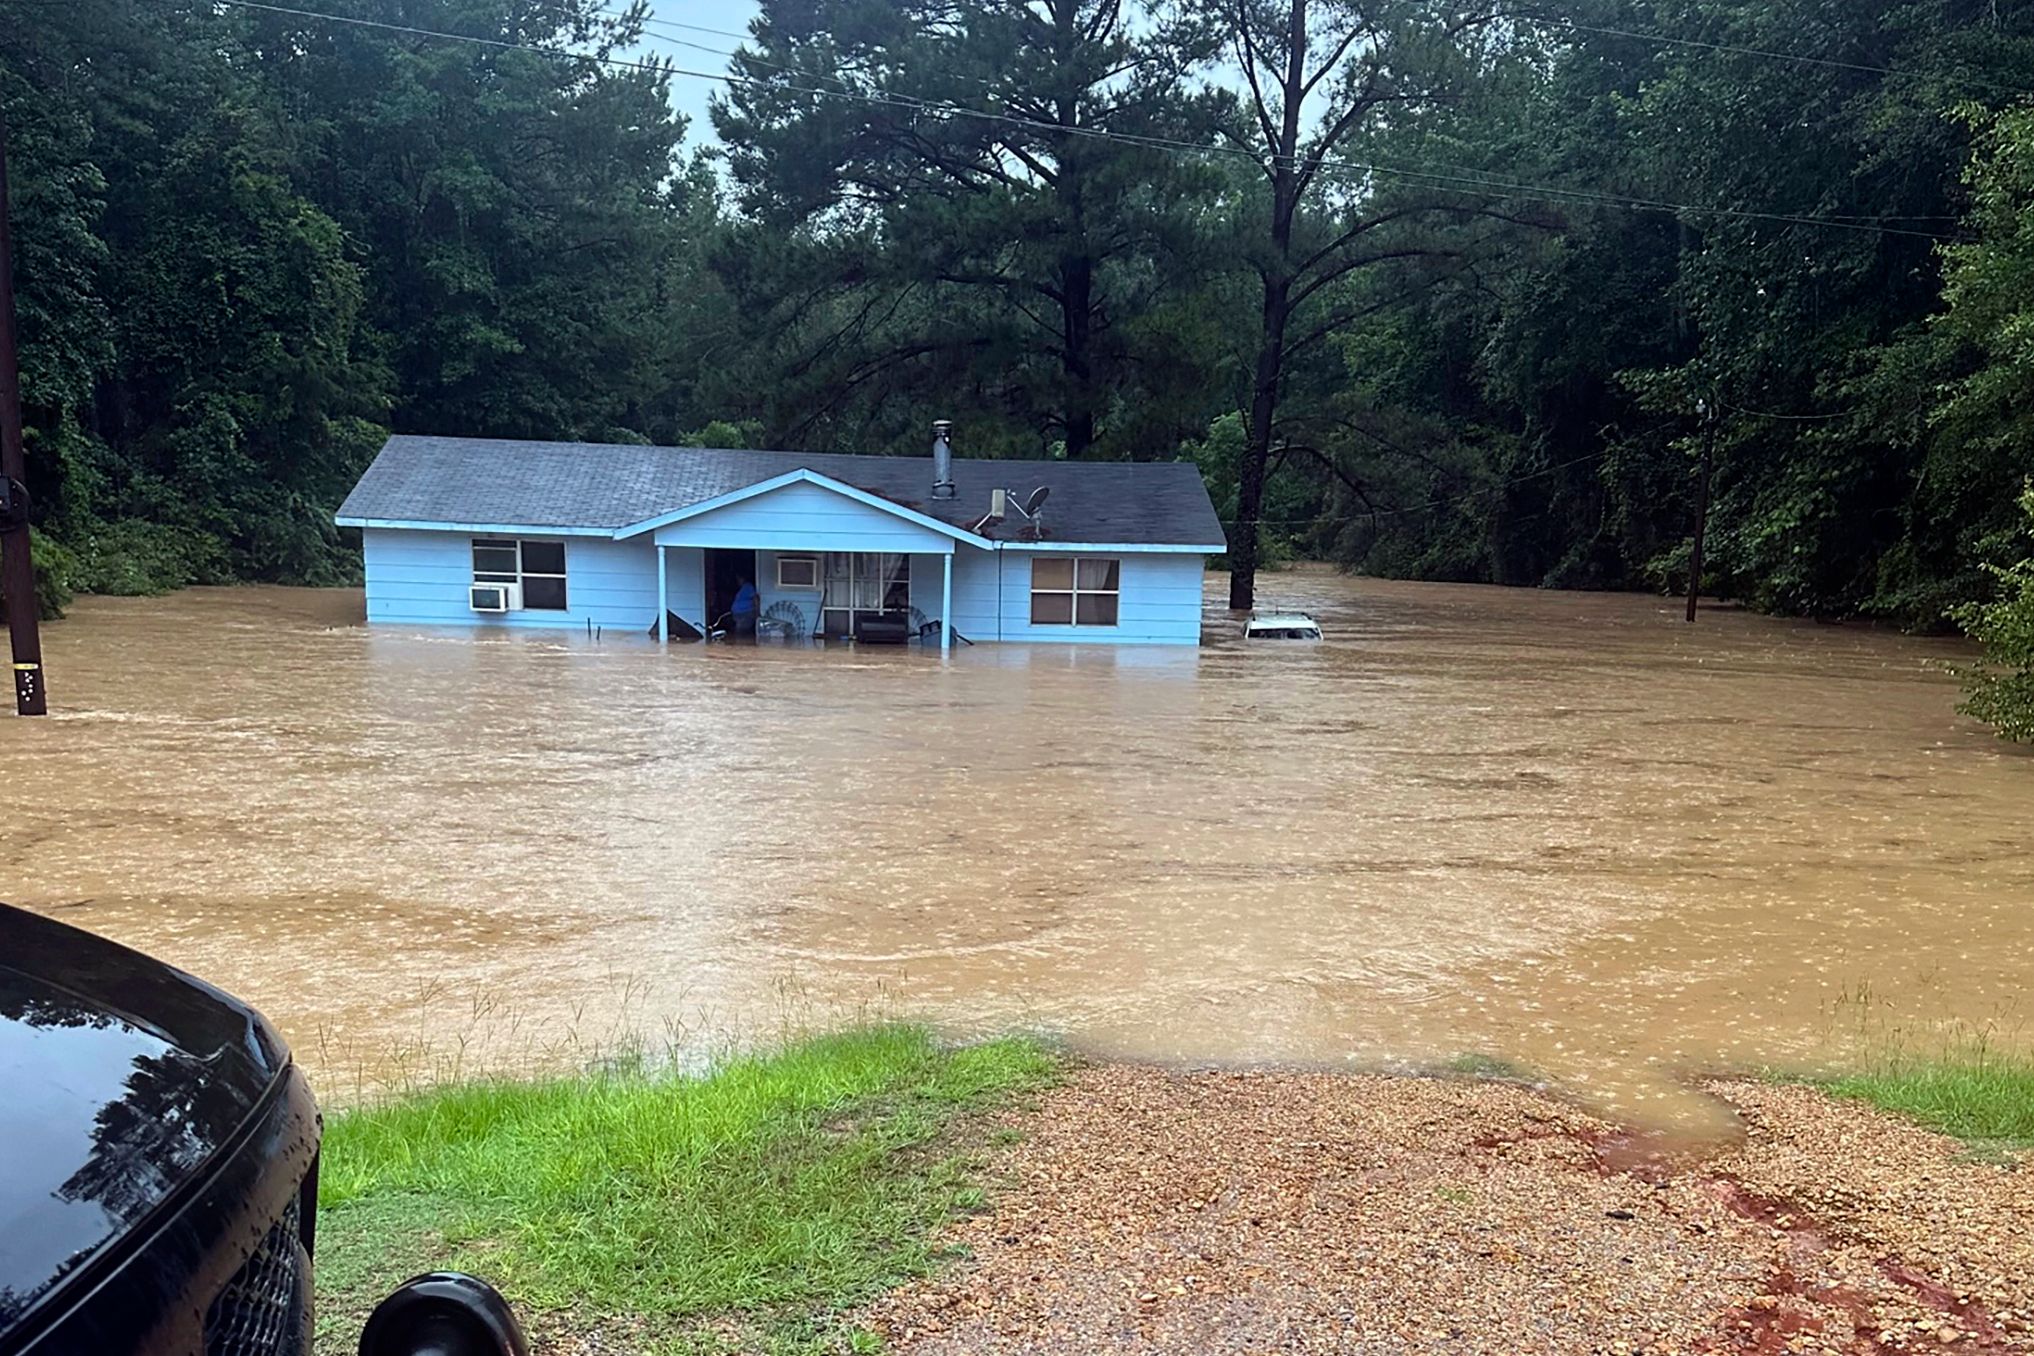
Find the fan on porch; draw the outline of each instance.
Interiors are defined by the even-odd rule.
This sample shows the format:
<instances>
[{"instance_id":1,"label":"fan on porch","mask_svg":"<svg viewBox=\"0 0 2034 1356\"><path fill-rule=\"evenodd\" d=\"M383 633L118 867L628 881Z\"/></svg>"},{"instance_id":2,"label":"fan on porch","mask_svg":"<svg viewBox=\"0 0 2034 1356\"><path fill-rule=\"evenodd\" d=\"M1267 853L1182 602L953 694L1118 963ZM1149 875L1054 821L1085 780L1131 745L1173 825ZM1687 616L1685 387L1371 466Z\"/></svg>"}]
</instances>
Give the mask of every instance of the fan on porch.
<instances>
[{"instance_id":1,"label":"fan on porch","mask_svg":"<svg viewBox=\"0 0 2034 1356\"><path fill-rule=\"evenodd\" d=\"M780 599L765 609L758 620L757 631L759 637L772 636L784 639L808 639L811 635L803 609L793 602Z\"/></svg>"}]
</instances>

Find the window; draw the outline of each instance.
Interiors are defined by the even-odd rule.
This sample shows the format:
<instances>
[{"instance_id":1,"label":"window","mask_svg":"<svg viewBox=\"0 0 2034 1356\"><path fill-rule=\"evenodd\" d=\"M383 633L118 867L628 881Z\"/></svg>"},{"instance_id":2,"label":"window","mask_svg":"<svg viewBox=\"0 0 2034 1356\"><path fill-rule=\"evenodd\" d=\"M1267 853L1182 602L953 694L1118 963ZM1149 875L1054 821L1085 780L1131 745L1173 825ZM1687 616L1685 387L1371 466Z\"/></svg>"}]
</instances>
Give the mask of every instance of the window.
<instances>
[{"instance_id":1,"label":"window","mask_svg":"<svg viewBox=\"0 0 2034 1356\"><path fill-rule=\"evenodd\" d=\"M562 611L567 609L565 544L554 541L497 539L474 539L472 546L474 583L520 584L524 609Z\"/></svg>"},{"instance_id":2,"label":"window","mask_svg":"<svg viewBox=\"0 0 2034 1356\"><path fill-rule=\"evenodd\" d=\"M815 556L779 555L777 559L777 586L781 589L816 589L820 587L819 563Z\"/></svg>"},{"instance_id":3,"label":"window","mask_svg":"<svg viewBox=\"0 0 2034 1356\"><path fill-rule=\"evenodd\" d=\"M1113 626L1119 622L1120 560L1101 558L1042 558L1033 560L1031 618L1032 624L1051 625Z\"/></svg>"},{"instance_id":4,"label":"window","mask_svg":"<svg viewBox=\"0 0 2034 1356\"><path fill-rule=\"evenodd\" d=\"M821 604L823 632L830 636L854 635L860 622L909 611L910 603L910 556L897 553L858 553L830 552L824 556L824 587Z\"/></svg>"}]
</instances>

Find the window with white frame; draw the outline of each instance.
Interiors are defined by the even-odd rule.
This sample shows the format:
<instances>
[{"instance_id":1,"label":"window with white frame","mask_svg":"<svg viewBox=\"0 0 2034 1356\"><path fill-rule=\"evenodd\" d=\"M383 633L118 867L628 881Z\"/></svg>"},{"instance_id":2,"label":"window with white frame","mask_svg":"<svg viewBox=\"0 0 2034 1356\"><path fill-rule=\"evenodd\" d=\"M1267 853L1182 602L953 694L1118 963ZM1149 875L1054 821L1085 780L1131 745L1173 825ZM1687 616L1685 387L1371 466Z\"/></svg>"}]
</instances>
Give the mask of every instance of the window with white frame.
<instances>
[{"instance_id":1,"label":"window with white frame","mask_svg":"<svg viewBox=\"0 0 2034 1356\"><path fill-rule=\"evenodd\" d=\"M777 559L777 585L779 589L817 590L820 586L820 571L818 557L810 555L779 555Z\"/></svg>"},{"instance_id":2,"label":"window with white frame","mask_svg":"<svg viewBox=\"0 0 2034 1356\"><path fill-rule=\"evenodd\" d=\"M1032 566L1031 623L1049 625L1110 626L1118 625L1121 561L1113 558L1062 557L1033 559Z\"/></svg>"},{"instance_id":3,"label":"window with white frame","mask_svg":"<svg viewBox=\"0 0 2034 1356\"><path fill-rule=\"evenodd\" d=\"M563 541L475 538L472 543L473 577L476 583L519 584L523 608L531 610L567 610L566 561Z\"/></svg>"}]
</instances>

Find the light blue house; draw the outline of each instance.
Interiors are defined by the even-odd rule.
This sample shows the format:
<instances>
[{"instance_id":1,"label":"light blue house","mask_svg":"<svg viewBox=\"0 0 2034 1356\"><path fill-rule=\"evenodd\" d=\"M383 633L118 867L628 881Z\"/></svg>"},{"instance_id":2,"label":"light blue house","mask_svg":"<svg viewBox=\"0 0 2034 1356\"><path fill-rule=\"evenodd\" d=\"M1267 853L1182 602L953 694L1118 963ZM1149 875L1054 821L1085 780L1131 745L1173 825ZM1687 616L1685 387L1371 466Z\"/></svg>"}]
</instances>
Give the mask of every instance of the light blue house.
<instances>
[{"instance_id":1,"label":"light blue house","mask_svg":"<svg viewBox=\"0 0 2034 1356\"><path fill-rule=\"evenodd\" d=\"M487 627L586 627L683 635L723 621L743 580L756 584L767 629L789 635L873 639L909 634L984 641L1198 644L1205 556L1227 549L1198 468L1182 463L1103 463L953 459L940 426L931 457L918 458L402 436L391 437L336 515L338 524L362 529L369 622Z\"/></svg>"}]
</instances>

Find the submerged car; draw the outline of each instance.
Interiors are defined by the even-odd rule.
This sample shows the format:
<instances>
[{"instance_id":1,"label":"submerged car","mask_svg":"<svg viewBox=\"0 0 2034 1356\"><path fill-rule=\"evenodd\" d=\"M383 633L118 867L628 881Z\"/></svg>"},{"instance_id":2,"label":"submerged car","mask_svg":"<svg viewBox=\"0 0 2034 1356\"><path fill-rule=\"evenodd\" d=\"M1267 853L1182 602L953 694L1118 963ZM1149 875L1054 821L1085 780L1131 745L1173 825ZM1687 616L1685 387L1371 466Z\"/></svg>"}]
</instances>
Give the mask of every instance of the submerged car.
<instances>
[{"instance_id":1,"label":"submerged car","mask_svg":"<svg viewBox=\"0 0 2034 1356\"><path fill-rule=\"evenodd\" d=\"M320 1118L309 1087L275 1030L253 1009L190 975L76 928L0 904L0 1212L0 1356L302 1356L310 1350ZM362 1356L527 1356L524 1340L500 1295L474 1278L441 1272L405 1283L376 1309L360 1339Z\"/></svg>"},{"instance_id":2,"label":"submerged car","mask_svg":"<svg viewBox=\"0 0 2034 1356\"><path fill-rule=\"evenodd\" d=\"M1253 613L1245 624L1244 637L1250 640L1284 640L1317 641L1322 640L1322 631L1318 622L1308 614L1301 612L1281 612L1277 613Z\"/></svg>"}]
</instances>

